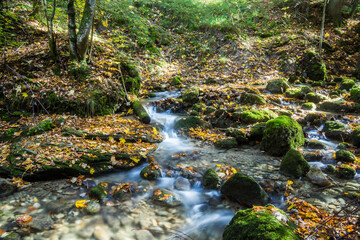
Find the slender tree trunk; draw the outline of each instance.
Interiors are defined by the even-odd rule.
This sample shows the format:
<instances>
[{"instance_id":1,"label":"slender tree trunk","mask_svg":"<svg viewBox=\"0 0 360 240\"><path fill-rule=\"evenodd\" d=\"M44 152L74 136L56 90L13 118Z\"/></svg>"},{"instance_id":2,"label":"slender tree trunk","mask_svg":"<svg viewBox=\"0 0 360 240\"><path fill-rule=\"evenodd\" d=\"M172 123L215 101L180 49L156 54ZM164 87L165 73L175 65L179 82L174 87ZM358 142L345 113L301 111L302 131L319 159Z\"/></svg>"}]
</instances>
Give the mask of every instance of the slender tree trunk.
<instances>
[{"instance_id":1,"label":"slender tree trunk","mask_svg":"<svg viewBox=\"0 0 360 240\"><path fill-rule=\"evenodd\" d=\"M32 0L32 14L31 12L30 16L34 16L38 14L39 14L39 13L41 9L41 4L40 0Z\"/></svg>"},{"instance_id":2,"label":"slender tree trunk","mask_svg":"<svg viewBox=\"0 0 360 240\"><path fill-rule=\"evenodd\" d=\"M322 49L323 37L324 27L326 14L326 10L327 2L329 0L324 0L324 5L322 19L321 28L320 37L319 50L319 54L321 57Z\"/></svg>"},{"instance_id":3,"label":"slender tree trunk","mask_svg":"<svg viewBox=\"0 0 360 240\"><path fill-rule=\"evenodd\" d=\"M355 12L357 7L359 4L360 0L354 0L352 4L352 9L350 14L351 18L352 18Z\"/></svg>"},{"instance_id":4,"label":"slender tree trunk","mask_svg":"<svg viewBox=\"0 0 360 240\"><path fill-rule=\"evenodd\" d=\"M94 19L93 22L91 30L90 45L90 47L88 55L88 60L89 64L91 62L92 52L93 46L94 30Z\"/></svg>"},{"instance_id":5,"label":"slender tree trunk","mask_svg":"<svg viewBox=\"0 0 360 240\"><path fill-rule=\"evenodd\" d=\"M73 60L78 60L77 38L76 29L75 11L74 4L74 0L69 0L68 3L67 7L68 9L68 32L69 36L70 54L70 59Z\"/></svg>"},{"instance_id":6,"label":"slender tree trunk","mask_svg":"<svg viewBox=\"0 0 360 240\"><path fill-rule=\"evenodd\" d=\"M336 26L340 26L342 22L342 18L341 14L342 12L342 8L344 0L330 0L328 6L328 13L330 17L331 17L333 21Z\"/></svg>"},{"instance_id":7,"label":"slender tree trunk","mask_svg":"<svg viewBox=\"0 0 360 240\"><path fill-rule=\"evenodd\" d=\"M42 3L45 17L48 30L47 36L49 44L49 48L52 60L53 59L56 63L57 61L57 55L56 42L55 35L53 31L53 20L55 15L56 9L56 0L53 0L52 13L50 17L51 18L48 18L47 9L47 4L46 0L42 0Z\"/></svg>"},{"instance_id":8,"label":"slender tree trunk","mask_svg":"<svg viewBox=\"0 0 360 240\"><path fill-rule=\"evenodd\" d=\"M85 60L86 56L86 54L89 44L89 36L93 21L95 10L95 6L96 0L86 0L85 7L84 6L83 16L80 24L79 29L77 36L77 42L79 58L80 61Z\"/></svg>"}]
</instances>

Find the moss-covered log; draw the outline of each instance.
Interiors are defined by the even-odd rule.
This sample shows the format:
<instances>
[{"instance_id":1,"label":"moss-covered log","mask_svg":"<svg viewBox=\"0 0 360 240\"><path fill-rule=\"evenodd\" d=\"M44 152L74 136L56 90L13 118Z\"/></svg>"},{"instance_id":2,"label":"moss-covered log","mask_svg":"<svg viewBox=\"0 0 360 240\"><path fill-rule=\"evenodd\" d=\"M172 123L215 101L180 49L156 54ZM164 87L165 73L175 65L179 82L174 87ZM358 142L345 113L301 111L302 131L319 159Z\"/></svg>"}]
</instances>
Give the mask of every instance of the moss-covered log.
<instances>
[{"instance_id":1,"label":"moss-covered log","mask_svg":"<svg viewBox=\"0 0 360 240\"><path fill-rule=\"evenodd\" d=\"M136 100L132 102L132 107L137 116L140 118L140 121L146 124L149 124L151 120L150 116L149 115L146 111L142 104L137 100Z\"/></svg>"}]
</instances>

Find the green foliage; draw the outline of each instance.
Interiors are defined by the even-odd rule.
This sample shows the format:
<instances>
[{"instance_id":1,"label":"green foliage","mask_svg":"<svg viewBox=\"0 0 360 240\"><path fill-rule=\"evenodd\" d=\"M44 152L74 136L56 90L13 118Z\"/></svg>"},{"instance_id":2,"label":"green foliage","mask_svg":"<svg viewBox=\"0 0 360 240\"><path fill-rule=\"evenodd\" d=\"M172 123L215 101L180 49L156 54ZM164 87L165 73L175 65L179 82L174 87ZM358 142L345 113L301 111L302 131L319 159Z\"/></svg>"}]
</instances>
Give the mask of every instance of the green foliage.
<instances>
[{"instance_id":1,"label":"green foliage","mask_svg":"<svg viewBox=\"0 0 360 240\"><path fill-rule=\"evenodd\" d=\"M91 73L91 71L89 67L87 65L86 61L82 61L80 62L74 61L76 62L71 62L69 68L69 74L77 81L82 82L86 81L89 77Z\"/></svg>"}]
</instances>

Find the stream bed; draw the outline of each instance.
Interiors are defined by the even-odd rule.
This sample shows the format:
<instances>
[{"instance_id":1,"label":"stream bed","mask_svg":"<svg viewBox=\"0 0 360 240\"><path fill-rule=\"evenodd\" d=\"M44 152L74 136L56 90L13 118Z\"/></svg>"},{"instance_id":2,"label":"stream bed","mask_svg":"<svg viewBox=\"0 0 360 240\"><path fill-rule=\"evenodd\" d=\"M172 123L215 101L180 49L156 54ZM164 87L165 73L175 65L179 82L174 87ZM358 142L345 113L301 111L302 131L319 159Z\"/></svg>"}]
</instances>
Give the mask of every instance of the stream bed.
<instances>
[{"instance_id":1,"label":"stream bed","mask_svg":"<svg viewBox=\"0 0 360 240\"><path fill-rule=\"evenodd\" d=\"M271 203L281 208L285 207L283 195L287 182L289 178L279 173L281 158L269 156L260 150L258 145L252 146L242 146L235 149L221 150L197 140L190 140L177 135L173 127L175 121L179 116L169 112L157 113L155 107L151 106L151 102L171 97L179 97L179 92L164 92L147 101L147 110L154 125L161 126L164 139L152 154L162 169L162 176L154 181L143 180L140 176L140 172L146 163L131 170L109 174L87 181L87 187L74 185L69 181L64 180L37 182L31 183L12 195L2 200L0 208L0 229L19 237L14 239L36 240L41 239L61 240L90 239L106 240L115 239L136 239L140 240L161 239L178 239L217 240L222 238L222 232L240 206L222 197L219 191L204 189L201 184L202 174L207 168L215 168L225 165L232 166L244 174L252 177L265 189L270 189ZM343 194L348 191L358 191L360 187L358 175L354 180L338 180L337 186L321 191L305 179L296 180L294 184L298 189L297 194L314 205L330 212L338 211L347 201ZM104 182L111 185L118 185L124 183L130 183L139 191L120 201L109 201L100 206L101 210L94 214L89 214L83 209L75 207L75 202L87 198L88 188L100 182ZM166 207L156 205L150 200L154 190L167 188L178 195L182 205L176 207ZM326 144L323 160L311 162L325 168L330 162L326 160L336 147L337 143L324 138L311 128L307 133L312 139L317 139ZM22 228L15 224L15 219L26 214L31 215L33 220L29 225L32 229Z\"/></svg>"}]
</instances>

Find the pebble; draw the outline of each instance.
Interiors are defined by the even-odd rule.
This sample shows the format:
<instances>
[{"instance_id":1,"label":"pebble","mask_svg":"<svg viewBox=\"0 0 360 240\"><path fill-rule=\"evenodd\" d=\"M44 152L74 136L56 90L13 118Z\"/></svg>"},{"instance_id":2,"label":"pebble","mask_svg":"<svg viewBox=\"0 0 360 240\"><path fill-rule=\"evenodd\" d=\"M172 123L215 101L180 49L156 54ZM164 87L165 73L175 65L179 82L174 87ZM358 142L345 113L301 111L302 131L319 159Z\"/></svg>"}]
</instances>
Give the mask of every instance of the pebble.
<instances>
[{"instance_id":1,"label":"pebble","mask_svg":"<svg viewBox=\"0 0 360 240\"><path fill-rule=\"evenodd\" d=\"M98 240L110 240L112 235L110 229L105 225L99 225L95 227L94 233L94 237Z\"/></svg>"},{"instance_id":2,"label":"pebble","mask_svg":"<svg viewBox=\"0 0 360 240\"><path fill-rule=\"evenodd\" d=\"M155 240L154 236L147 230L139 230L137 231L136 231L135 235L137 240Z\"/></svg>"}]
</instances>

